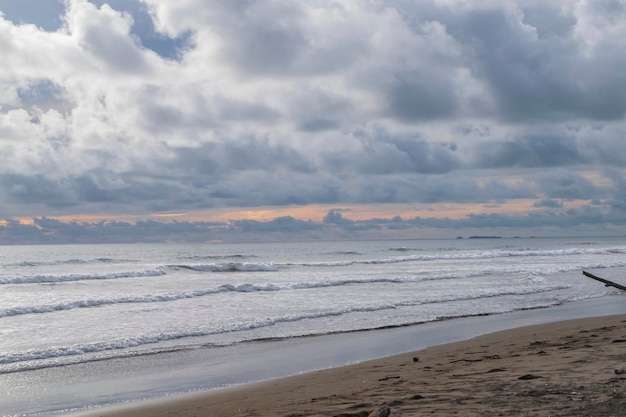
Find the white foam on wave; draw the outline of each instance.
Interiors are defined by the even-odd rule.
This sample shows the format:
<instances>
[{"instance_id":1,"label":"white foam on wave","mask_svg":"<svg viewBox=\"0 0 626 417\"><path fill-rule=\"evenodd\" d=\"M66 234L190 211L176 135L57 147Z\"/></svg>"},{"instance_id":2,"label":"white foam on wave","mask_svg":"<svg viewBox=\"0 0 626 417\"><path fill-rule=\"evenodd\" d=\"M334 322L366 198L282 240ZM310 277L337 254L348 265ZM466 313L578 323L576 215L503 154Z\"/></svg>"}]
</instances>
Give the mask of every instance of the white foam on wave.
<instances>
[{"instance_id":1,"label":"white foam on wave","mask_svg":"<svg viewBox=\"0 0 626 417\"><path fill-rule=\"evenodd\" d=\"M554 257L588 255L603 255L626 254L626 247L614 247L612 248L579 248L553 249L547 250L522 248L524 249L500 249L485 251L459 252L442 252L434 254L421 254L398 257L363 260L349 260L305 263L300 264L301 266L316 267L338 267L349 266L357 264L389 264L422 261L453 260L470 260L491 259L515 257Z\"/></svg>"},{"instance_id":2,"label":"white foam on wave","mask_svg":"<svg viewBox=\"0 0 626 417\"><path fill-rule=\"evenodd\" d=\"M20 315L52 313L80 308L91 308L109 305L120 304L133 304L152 303L169 302L200 297L227 292L253 292L278 291L284 288L271 284L258 285L256 284L241 284L237 285L225 284L213 289L200 290L185 292L147 295L132 297L124 297L108 299L96 299L80 300L69 302L49 305L31 306L23 306L4 309L0 309L0 318Z\"/></svg>"},{"instance_id":3,"label":"white foam on wave","mask_svg":"<svg viewBox=\"0 0 626 417\"><path fill-rule=\"evenodd\" d=\"M522 278L531 284L544 284L547 276L552 274L591 269L609 268L626 266L626 262L615 262L610 264L571 264L559 265L543 269L541 273L532 270L528 270L522 265L504 270L490 266L475 270L458 270L443 272L431 272L427 275L423 276L412 275L399 277L352 278L328 280L316 282L299 282L278 284L274 283L256 284L247 283L235 284L224 284L214 288L176 293L154 294L106 299L89 299L49 305L21 306L4 309L0 309L0 318L20 315L52 313L80 308L91 308L117 304L135 304L168 302L203 297L228 292L252 293L257 292L293 291L356 285L417 283L429 281L454 280L483 277L489 275L510 274L522 274ZM131 275L134 276L151 276L147 271L143 271L148 275ZM120 278L127 275L121 273ZM51 282L49 281L34 281L38 282Z\"/></svg>"},{"instance_id":4,"label":"white foam on wave","mask_svg":"<svg viewBox=\"0 0 626 417\"><path fill-rule=\"evenodd\" d=\"M289 314L281 316L259 319L255 321L219 326L215 328L204 328L190 329L178 332L172 332L140 336L100 342L57 347L37 350L33 349L21 352L9 353L0 356L0 364L5 365L28 361L34 361L96 353L101 352L123 350L161 342L191 337L197 337L251 330L274 326L278 324L343 316L349 314L373 312L422 305L448 303L516 295L525 295L549 292L569 288L568 286L548 286L544 287L524 287L517 289L487 290L461 296L455 295L444 297L423 298L395 303L382 303L347 307L315 312L308 312Z\"/></svg>"},{"instance_id":5,"label":"white foam on wave","mask_svg":"<svg viewBox=\"0 0 626 417\"><path fill-rule=\"evenodd\" d=\"M136 271L115 272L100 274L76 274L44 275L25 275L4 277L0 277L0 285L13 284L51 283L71 282L89 280L99 280L116 279L142 277L153 277L165 275L166 273L162 268L148 270Z\"/></svg>"},{"instance_id":6,"label":"white foam on wave","mask_svg":"<svg viewBox=\"0 0 626 417\"><path fill-rule=\"evenodd\" d=\"M230 263L198 265L171 265L167 267L138 271L131 271L104 273L82 274L57 274L24 275L14 276L0 277L0 285L13 284L54 283L94 280L121 279L125 278L148 277L162 276L167 274L166 269L186 269L204 272L232 272L243 271L248 272L277 271L278 267L272 264L248 263L240 263Z\"/></svg>"},{"instance_id":7,"label":"white foam on wave","mask_svg":"<svg viewBox=\"0 0 626 417\"><path fill-rule=\"evenodd\" d=\"M484 272L467 273L469 272L458 272L438 274L427 277L410 277L359 279L341 279L316 282L304 282L278 285L273 283L257 284L246 283L238 284L223 284L218 287L209 289L175 293L157 294L152 294L130 297L124 297L105 299L88 299L48 305L21 306L4 309L0 309L0 318L20 315L52 313L80 308L91 308L117 304L136 304L169 302L208 296L228 292L238 292L242 293L265 292L314 289L364 284L365 285L380 283L396 284L434 280L451 279L461 279L476 276L483 276Z\"/></svg>"},{"instance_id":8,"label":"white foam on wave","mask_svg":"<svg viewBox=\"0 0 626 417\"><path fill-rule=\"evenodd\" d=\"M62 260L42 261L24 261L13 264L9 264L9 266L32 267L50 266L67 265L78 265L97 264L102 263L107 264L126 263L130 263L137 262L136 260L111 258L105 257L88 259L75 258Z\"/></svg>"},{"instance_id":9,"label":"white foam on wave","mask_svg":"<svg viewBox=\"0 0 626 417\"><path fill-rule=\"evenodd\" d=\"M219 289L215 290L201 290L188 292L165 294L149 295L133 297L127 297L108 299L99 299L79 300L71 302L61 303L50 305L21 307L17 307L5 309L0 309L0 318L19 315L48 313L62 311L70 310L78 308L89 308L115 304L139 303L147 303L166 302L205 296L210 294L214 294L223 291Z\"/></svg>"},{"instance_id":10,"label":"white foam on wave","mask_svg":"<svg viewBox=\"0 0 626 417\"><path fill-rule=\"evenodd\" d=\"M267 272L278 271L278 267L271 263L260 263L238 262L230 262L226 263L197 264L191 265L170 265L169 268L180 269L185 269L203 272Z\"/></svg>"},{"instance_id":11,"label":"white foam on wave","mask_svg":"<svg viewBox=\"0 0 626 417\"><path fill-rule=\"evenodd\" d=\"M258 292L275 291L279 291L285 288L277 285L267 283L269 284L258 285L260 284L238 284L240 285L225 284L219 287L222 290L237 292Z\"/></svg>"}]
</instances>

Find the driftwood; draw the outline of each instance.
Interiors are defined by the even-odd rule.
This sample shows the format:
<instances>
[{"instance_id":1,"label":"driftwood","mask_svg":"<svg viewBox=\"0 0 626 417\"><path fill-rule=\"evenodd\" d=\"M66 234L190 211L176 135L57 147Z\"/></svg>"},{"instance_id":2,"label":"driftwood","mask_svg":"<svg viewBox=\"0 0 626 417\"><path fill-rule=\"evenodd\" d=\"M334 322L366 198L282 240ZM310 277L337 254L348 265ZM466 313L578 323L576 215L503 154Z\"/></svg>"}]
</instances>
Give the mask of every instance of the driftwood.
<instances>
[{"instance_id":1,"label":"driftwood","mask_svg":"<svg viewBox=\"0 0 626 417\"><path fill-rule=\"evenodd\" d=\"M583 274L588 277L601 282L608 286L614 287L619 289L623 291L626 291L626 287L609 280L604 279L585 271L583 271Z\"/></svg>"},{"instance_id":2,"label":"driftwood","mask_svg":"<svg viewBox=\"0 0 626 417\"><path fill-rule=\"evenodd\" d=\"M375 410L371 413L370 413L368 417L387 417L389 416L391 412L390 408L386 405L383 405Z\"/></svg>"}]
</instances>

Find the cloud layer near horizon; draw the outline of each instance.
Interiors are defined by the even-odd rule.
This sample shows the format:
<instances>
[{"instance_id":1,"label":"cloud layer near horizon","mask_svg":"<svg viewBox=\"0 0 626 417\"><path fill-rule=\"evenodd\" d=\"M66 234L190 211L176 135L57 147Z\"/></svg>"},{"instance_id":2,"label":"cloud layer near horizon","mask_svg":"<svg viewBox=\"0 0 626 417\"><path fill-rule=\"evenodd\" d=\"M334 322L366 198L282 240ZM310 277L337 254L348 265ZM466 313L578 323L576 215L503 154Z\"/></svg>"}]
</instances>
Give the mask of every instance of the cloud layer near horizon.
<instances>
[{"instance_id":1,"label":"cloud layer near horizon","mask_svg":"<svg viewBox=\"0 0 626 417\"><path fill-rule=\"evenodd\" d=\"M540 215L563 213L582 224L603 223L624 224L626 148L626 2L618 0L584 1L481 1L446 0L410 1L204 1L131 0L46 2L47 11L31 7L31 0L0 6L0 52L4 58L0 73L0 218L181 212L236 207L394 203L464 203L507 206L512 200L531 199ZM567 204L572 201L588 203L574 212ZM479 213L475 213L467 227L479 226ZM526 226L503 213L511 226ZM528 213L518 217L532 224Z\"/></svg>"}]
</instances>

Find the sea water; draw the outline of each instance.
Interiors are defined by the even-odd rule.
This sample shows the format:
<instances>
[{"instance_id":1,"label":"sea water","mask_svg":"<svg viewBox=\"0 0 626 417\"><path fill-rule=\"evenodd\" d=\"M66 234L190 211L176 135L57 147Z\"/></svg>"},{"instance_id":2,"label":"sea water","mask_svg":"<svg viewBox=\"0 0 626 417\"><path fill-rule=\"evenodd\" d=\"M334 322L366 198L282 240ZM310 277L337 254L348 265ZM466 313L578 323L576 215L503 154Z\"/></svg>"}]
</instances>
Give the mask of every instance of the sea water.
<instances>
[{"instance_id":1,"label":"sea water","mask_svg":"<svg viewBox=\"0 0 626 417\"><path fill-rule=\"evenodd\" d=\"M238 347L270 340L280 340L402 326L479 315L494 315L513 311L542 308L615 295L620 292L581 275L584 269L612 279L626 263L626 241L622 238L485 238L442 240L360 241L234 244L166 244L3 246L0 257L0 384L30 372L93 363L103 363L185 350ZM36 409L38 404L28 404L29 413ZM0 392L0 416L4 403Z\"/></svg>"}]
</instances>

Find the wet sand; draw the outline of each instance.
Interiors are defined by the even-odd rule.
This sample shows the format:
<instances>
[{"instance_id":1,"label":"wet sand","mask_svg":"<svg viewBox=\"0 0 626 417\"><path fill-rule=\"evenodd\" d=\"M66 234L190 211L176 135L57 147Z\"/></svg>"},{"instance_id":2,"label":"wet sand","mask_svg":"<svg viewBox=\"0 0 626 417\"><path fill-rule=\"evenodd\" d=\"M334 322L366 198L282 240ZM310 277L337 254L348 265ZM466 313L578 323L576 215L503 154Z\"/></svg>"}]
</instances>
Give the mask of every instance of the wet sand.
<instances>
[{"instance_id":1,"label":"wet sand","mask_svg":"<svg viewBox=\"0 0 626 417\"><path fill-rule=\"evenodd\" d=\"M626 314L565 321L502 331L459 342L432 347L419 351L351 365L226 389L127 406L94 410L80 416L153 417L164 416L193 417L253 417L264 416L301 417L366 417L375 409L384 404L390 407L392 416L587 416L602 417L626 415Z\"/></svg>"}]
</instances>

